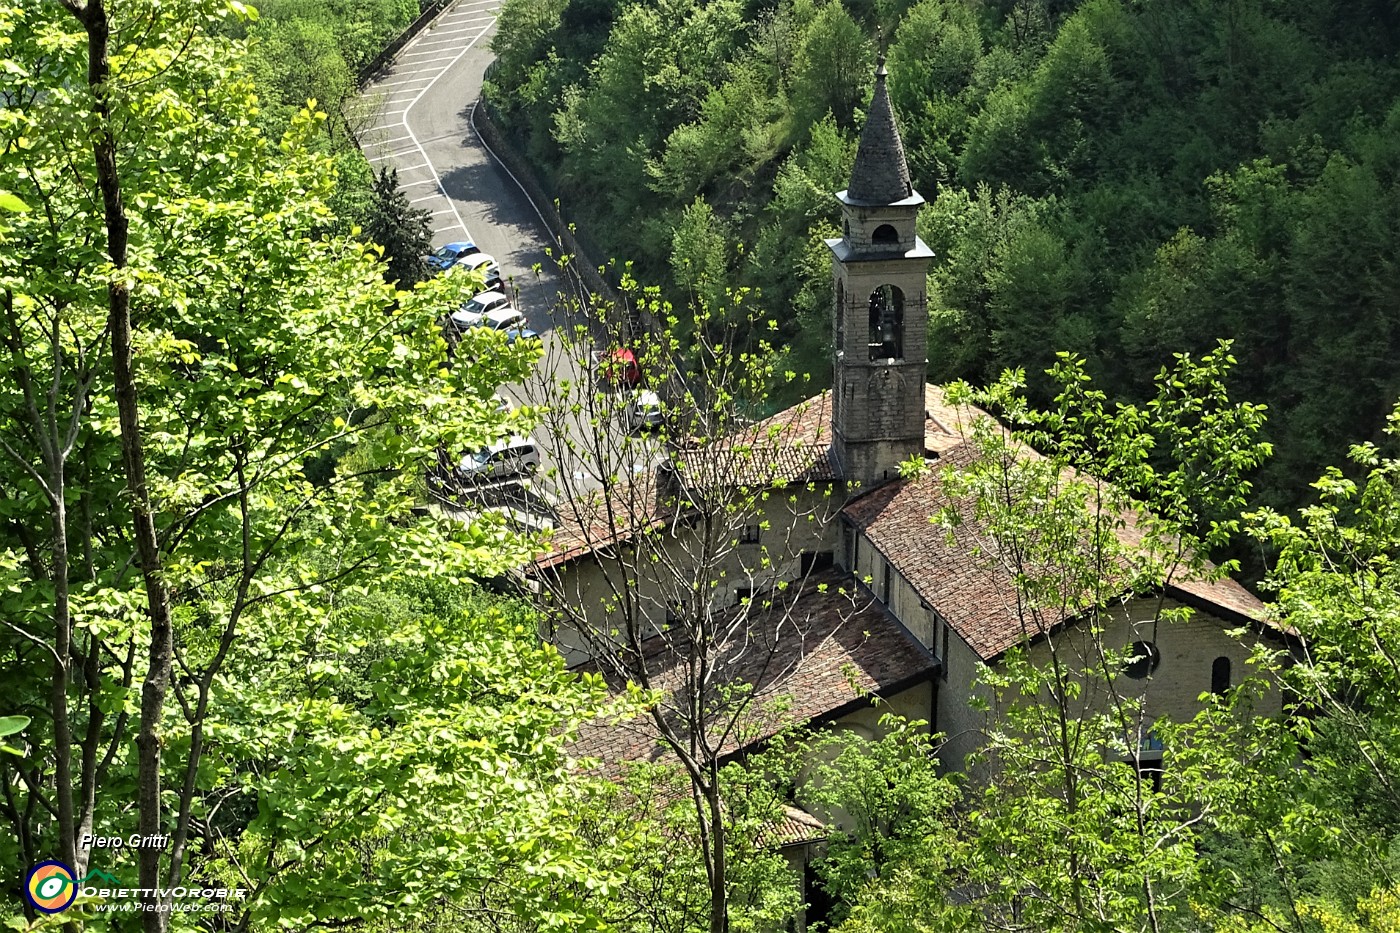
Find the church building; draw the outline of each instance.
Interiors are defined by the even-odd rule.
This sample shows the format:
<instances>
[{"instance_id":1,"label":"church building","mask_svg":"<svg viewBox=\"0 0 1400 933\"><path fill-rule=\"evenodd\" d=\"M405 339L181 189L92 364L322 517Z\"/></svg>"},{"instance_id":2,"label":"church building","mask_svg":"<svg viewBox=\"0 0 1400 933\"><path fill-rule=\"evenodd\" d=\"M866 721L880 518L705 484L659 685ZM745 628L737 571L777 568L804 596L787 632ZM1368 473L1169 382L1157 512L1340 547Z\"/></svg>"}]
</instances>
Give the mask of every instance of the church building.
<instances>
[{"instance_id":1,"label":"church building","mask_svg":"<svg viewBox=\"0 0 1400 933\"><path fill-rule=\"evenodd\" d=\"M975 701L986 694L978 676L1018 646L1038 658L1048 638L1073 630L1074 614L1029 628L1012 570L988 555L987 540L973 521L949 530L930 520L957 504L945 487L944 468L965 466L977 455L968 431L980 412L950 405L940 387L927 384L928 272L934 254L915 232L922 196L913 189L881 62L849 185L839 194L842 236L826 241L832 256L834 349L832 389L766 420L749 433L759 447L733 484L772 484L790 492L757 500L708 574L714 578L681 600L668 588L705 524L687 520L686 497L676 487L708 452L676 451L658 473L609 492L608 512L629 515L626 529L576 520L559 528L549 550L527 572L598 630L633 636L635 664L647 665L650 682L664 686L684 652L674 652L677 614L702 612L727 639L715 647L719 676L752 685L755 697L786 697L781 715L755 701L749 720L725 740L730 751L761 742L784 724L801 721L873 738L884 710L927 721L931 732L944 735L940 766L959 771L997 715ZM1252 647L1230 633L1237 629L1264 632L1264 606L1233 580L1182 576L1153 594L1125 594L1098 635L1133 659L1123 674L1141 690L1150 716L1188 717L1201 708L1201 695L1225 691L1241 677ZM631 722L600 724L586 731L581 750L610 766L665 757L652 722L643 717ZM564 622L554 635L571 663L594 665L588 642ZM661 558L635 559L634 575L622 583L609 576L611 562L628 560L629 548L655 547ZM1193 610L1187 621L1157 625L1163 607ZM901 477L901 464L925 462L917 476Z\"/></svg>"}]
</instances>

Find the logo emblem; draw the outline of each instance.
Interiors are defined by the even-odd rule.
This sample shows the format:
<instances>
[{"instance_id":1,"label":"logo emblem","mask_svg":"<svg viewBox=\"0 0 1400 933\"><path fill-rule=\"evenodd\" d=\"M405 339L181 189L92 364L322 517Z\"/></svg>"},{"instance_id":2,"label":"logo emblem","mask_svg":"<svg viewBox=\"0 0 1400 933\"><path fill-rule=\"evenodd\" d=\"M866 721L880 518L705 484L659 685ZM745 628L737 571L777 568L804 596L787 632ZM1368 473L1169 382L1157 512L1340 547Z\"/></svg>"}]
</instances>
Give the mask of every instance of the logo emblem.
<instances>
[{"instance_id":1,"label":"logo emblem","mask_svg":"<svg viewBox=\"0 0 1400 933\"><path fill-rule=\"evenodd\" d=\"M25 891L30 902L36 910L49 914L59 913L67 909L75 901L78 891L78 886L72 870L65 863L50 860L39 864L31 869L27 877Z\"/></svg>"}]
</instances>

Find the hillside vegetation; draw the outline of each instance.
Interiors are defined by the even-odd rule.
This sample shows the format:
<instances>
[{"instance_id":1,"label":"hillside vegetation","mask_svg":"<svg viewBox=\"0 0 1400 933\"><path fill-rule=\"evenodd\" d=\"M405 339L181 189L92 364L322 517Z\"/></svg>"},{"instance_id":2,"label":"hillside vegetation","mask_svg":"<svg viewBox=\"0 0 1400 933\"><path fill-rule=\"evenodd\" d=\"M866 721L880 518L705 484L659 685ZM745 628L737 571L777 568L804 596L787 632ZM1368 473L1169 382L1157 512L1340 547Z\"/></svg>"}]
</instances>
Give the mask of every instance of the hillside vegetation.
<instances>
[{"instance_id":1,"label":"hillside vegetation","mask_svg":"<svg viewBox=\"0 0 1400 933\"><path fill-rule=\"evenodd\" d=\"M1042 401L1055 350L1082 353L1111 396L1141 399L1172 352L1204 352L1225 336L1237 340L1236 392L1271 406L1269 434L1277 452L1260 485L1266 502L1297 502L1323 463L1341 461L1350 442L1379 438L1384 415L1400 391L1400 190L1399 5L1391 0L1173 0L830 2L507 0L494 46L501 60L487 89L501 116L557 190L566 213L610 256L635 260L641 273L679 296L721 296L725 285L754 286L783 329L793 368L827 379L829 269L819 238L835 230L835 191L845 187L881 36L886 39L891 91L916 186L928 200L920 231L938 255L931 277L930 376L986 382L1006 367L1024 367Z\"/></svg>"}]
</instances>

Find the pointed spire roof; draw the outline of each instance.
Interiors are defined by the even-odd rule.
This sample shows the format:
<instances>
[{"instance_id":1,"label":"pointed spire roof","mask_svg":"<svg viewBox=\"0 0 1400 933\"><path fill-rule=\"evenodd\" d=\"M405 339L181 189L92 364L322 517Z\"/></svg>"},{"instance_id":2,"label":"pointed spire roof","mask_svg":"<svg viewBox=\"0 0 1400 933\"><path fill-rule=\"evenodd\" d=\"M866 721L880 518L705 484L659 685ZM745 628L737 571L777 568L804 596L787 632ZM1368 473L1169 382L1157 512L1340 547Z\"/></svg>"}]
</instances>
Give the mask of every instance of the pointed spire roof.
<instances>
[{"instance_id":1,"label":"pointed spire roof","mask_svg":"<svg viewBox=\"0 0 1400 933\"><path fill-rule=\"evenodd\" d=\"M854 166L846 197L851 201L867 205L892 204L910 197L913 193L904 149L887 93L885 60L882 54L875 74L876 84L865 124L862 130Z\"/></svg>"}]
</instances>

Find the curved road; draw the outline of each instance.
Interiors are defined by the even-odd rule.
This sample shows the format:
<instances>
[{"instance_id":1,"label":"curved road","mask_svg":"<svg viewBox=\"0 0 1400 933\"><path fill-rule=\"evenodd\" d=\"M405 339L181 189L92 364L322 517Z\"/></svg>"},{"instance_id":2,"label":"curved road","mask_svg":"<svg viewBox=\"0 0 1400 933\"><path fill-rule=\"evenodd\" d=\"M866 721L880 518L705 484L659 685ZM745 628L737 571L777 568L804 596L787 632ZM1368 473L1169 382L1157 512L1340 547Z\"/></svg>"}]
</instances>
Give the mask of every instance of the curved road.
<instances>
[{"instance_id":1,"label":"curved road","mask_svg":"<svg viewBox=\"0 0 1400 933\"><path fill-rule=\"evenodd\" d=\"M518 402L541 404L555 400L552 386L560 380L586 386L588 378L551 335L555 322L550 318L564 285L545 249L554 243L540 216L514 180L489 153L470 123L486 68L494 58L489 46L502 0L460 0L403 48L389 67L361 92L374 115L368 129L360 133L362 147L373 168L397 167L400 187L415 206L432 212L435 246L468 238L499 261L502 274L516 288L516 306L529 317L530 327L545 335L546 357L528 386L506 389ZM591 433L584 413L561 419L557 414L549 431L543 423L533 434L547 454L545 467L556 466L560 473L529 482L507 481L488 484L470 493L482 505L501 505L554 518L560 498L600 487L611 470L592 459L566 455L565 447L585 448ZM621 437L606 444L620 449L628 446ZM568 434L573 443L563 445L556 433ZM656 451L646 452L649 466L657 460ZM531 268L538 263L544 271L539 276Z\"/></svg>"},{"instance_id":2,"label":"curved road","mask_svg":"<svg viewBox=\"0 0 1400 933\"><path fill-rule=\"evenodd\" d=\"M478 98L485 69L494 57L489 48L501 0L461 0L405 46L388 69L362 91L377 111L370 129L360 134L365 154L374 168L397 167L400 185L414 206L432 212L435 246L468 238L500 262L503 277L514 277L520 309L530 317L531 327L542 332L550 327L548 316L560 283L551 275L538 279L530 270L536 262L551 270L545 251L552 239L522 191L485 149L470 123L471 111Z\"/></svg>"}]
</instances>

